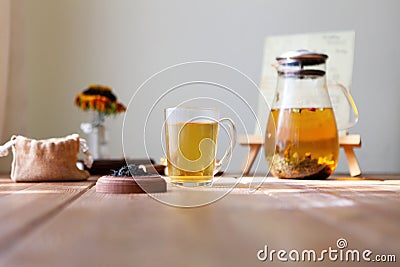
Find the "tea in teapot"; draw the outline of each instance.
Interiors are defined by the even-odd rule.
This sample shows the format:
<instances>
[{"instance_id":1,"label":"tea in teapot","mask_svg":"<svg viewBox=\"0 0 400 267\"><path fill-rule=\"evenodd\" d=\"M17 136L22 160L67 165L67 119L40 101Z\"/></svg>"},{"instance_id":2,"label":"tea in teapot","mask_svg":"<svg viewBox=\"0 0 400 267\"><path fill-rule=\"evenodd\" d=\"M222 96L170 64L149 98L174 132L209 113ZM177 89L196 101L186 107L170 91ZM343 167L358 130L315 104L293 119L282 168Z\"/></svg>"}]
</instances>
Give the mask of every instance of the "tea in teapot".
<instances>
[{"instance_id":1,"label":"tea in teapot","mask_svg":"<svg viewBox=\"0 0 400 267\"><path fill-rule=\"evenodd\" d=\"M325 179L333 173L338 163L339 149L338 130L332 105L328 91L326 81L325 63L328 57L327 55L310 52L305 49L286 53L281 56L277 57L278 65L278 77L277 88L267 124L265 149L275 149L272 158L267 159L271 164L271 173L275 176L281 178L310 179ZM346 89L341 87L346 97L350 97ZM350 98L348 102L355 103ZM267 152L266 155L272 154Z\"/></svg>"}]
</instances>

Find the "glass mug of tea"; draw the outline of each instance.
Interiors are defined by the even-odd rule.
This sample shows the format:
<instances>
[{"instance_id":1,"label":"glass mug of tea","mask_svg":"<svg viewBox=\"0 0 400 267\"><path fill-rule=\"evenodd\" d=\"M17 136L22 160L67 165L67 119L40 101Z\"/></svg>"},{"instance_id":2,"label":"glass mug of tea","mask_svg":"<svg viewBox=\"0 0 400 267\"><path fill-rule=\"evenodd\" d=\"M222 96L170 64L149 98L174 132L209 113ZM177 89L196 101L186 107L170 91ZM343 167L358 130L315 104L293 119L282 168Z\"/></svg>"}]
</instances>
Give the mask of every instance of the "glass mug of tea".
<instances>
[{"instance_id":1,"label":"glass mug of tea","mask_svg":"<svg viewBox=\"0 0 400 267\"><path fill-rule=\"evenodd\" d=\"M228 118L219 119L219 111L213 108L193 107L174 107L165 109L165 126L166 148L168 171L168 176L173 184L191 187L196 186L206 186L211 184L214 176L230 160L236 141L236 128L234 122ZM216 162L217 142L218 131L219 125L229 130L229 134L230 140L226 152L219 162Z\"/></svg>"}]
</instances>

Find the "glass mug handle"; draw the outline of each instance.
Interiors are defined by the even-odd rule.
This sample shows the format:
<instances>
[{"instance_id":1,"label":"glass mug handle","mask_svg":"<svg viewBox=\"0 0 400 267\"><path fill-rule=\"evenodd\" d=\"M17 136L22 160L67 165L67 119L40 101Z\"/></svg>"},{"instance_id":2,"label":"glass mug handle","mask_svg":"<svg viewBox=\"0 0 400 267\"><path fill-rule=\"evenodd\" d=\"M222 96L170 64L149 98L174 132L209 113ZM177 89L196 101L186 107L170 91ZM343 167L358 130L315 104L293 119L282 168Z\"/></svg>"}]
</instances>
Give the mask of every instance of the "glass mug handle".
<instances>
[{"instance_id":1,"label":"glass mug handle","mask_svg":"<svg viewBox=\"0 0 400 267\"><path fill-rule=\"evenodd\" d=\"M337 123L338 130L346 130L354 126L358 121L359 114L355 103L351 95L345 86L339 83L332 83L328 85L328 90L334 110L335 116ZM342 102L336 101L332 101L333 97L334 96L339 97L332 92L334 88L336 89L340 89L342 96L344 95L347 101L348 107L350 107L350 110L348 114L347 121L343 126L339 122L341 113L339 113L339 110L344 108L339 104ZM340 105L335 105L335 103Z\"/></svg>"},{"instance_id":2,"label":"glass mug handle","mask_svg":"<svg viewBox=\"0 0 400 267\"><path fill-rule=\"evenodd\" d=\"M235 146L237 137L237 133L235 123L229 118L223 118L218 121L218 124L226 123L226 124L229 129L229 133L230 141L224 155L219 162L215 164L215 166L214 175L219 172L224 165L231 159L233 150Z\"/></svg>"}]
</instances>

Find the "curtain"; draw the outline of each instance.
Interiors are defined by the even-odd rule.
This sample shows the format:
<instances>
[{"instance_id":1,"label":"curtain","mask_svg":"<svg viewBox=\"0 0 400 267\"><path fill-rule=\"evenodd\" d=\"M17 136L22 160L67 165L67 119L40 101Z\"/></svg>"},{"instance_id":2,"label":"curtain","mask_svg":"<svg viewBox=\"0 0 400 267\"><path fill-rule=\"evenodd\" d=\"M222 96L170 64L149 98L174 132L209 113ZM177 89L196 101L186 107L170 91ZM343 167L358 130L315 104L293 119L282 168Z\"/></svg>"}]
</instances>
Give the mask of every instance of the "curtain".
<instances>
[{"instance_id":1,"label":"curtain","mask_svg":"<svg viewBox=\"0 0 400 267\"><path fill-rule=\"evenodd\" d=\"M7 93L9 85L9 69L10 47L10 41L11 27L10 22L11 14L11 0L0 0L0 142L4 142L5 136L6 105L7 97Z\"/></svg>"}]
</instances>

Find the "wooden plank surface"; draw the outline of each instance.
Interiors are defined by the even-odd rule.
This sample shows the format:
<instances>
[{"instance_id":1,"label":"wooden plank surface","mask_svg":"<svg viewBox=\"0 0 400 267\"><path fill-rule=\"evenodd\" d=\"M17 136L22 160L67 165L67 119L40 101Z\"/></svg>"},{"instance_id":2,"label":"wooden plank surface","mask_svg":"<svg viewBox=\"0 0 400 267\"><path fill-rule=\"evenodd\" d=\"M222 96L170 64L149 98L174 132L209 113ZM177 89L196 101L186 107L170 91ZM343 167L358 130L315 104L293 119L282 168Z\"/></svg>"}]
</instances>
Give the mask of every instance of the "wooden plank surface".
<instances>
[{"instance_id":1,"label":"wooden plank surface","mask_svg":"<svg viewBox=\"0 0 400 267\"><path fill-rule=\"evenodd\" d=\"M96 193L94 187L72 200L66 196L60 198L69 199L69 204L59 207L61 211L44 219L17 241L14 246L8 247L6 253L1 253L0 266L266 266L305 266L305 263L261 262L257 260L257 251L267 245L271 249L299 250L308 249L321 250L329 247L336 248L336 241L340 238L346 238L349 248L362 250L369 249L376 254L396 254L399 261L400 233L398 225L400 221L400 180L381 180L376 176L366 180L353 178L323 181L298 181L267 178L260 189L252 193L248 189L250 178L243 178L229 194L212 204L196 208L176 208L161 203L146 195L107 195ZM170 186L168 193L161 195L163 200L173 202L189 196L212 197L219 191L232 187L235 179L223 178L211 189L186 190ZM27 212L29 206L34 214L41 204L56 201L56 196L42 194L43 201L24 199L26 207L15 210L14 215ZM333 262L326 260L322 264L332 266L365 266L365 262ZM82 192L80 183L60 186L63 195L74 190ZM33 192L39 188L47 190L41 183L27 189ZM368 266L399 266L394 263L376 264L369 263ZM4 204L1 208L9 213L11 209Z\"/></svg>"},{"instance_id":2,"label":"wooden plank surface","mask_svg":"<svg viewBox=\"0 0 400 267\"><path fill-rule=\"evenodd\" d=\"M7 178L0 178L0 257L7 253L10 249L39 225L62 210L63 207L67 205L82 194L92 186L93 186L95 181L63 183L15 183Z\"/></svg>"},{"instance_id":3,"label":"wooden plank surface","mask_svg":"<svg viewBox=\"0 0 400 267\"><path fill-rule=\"evenodd\" d=\"M20 190L23 190L29 187L35 186L34 185L33 183L16 183L11 180L12 179L6 178L0 178L0 198L1 198L7 195L12 194Z\"/></svg>"}]
</instances>

